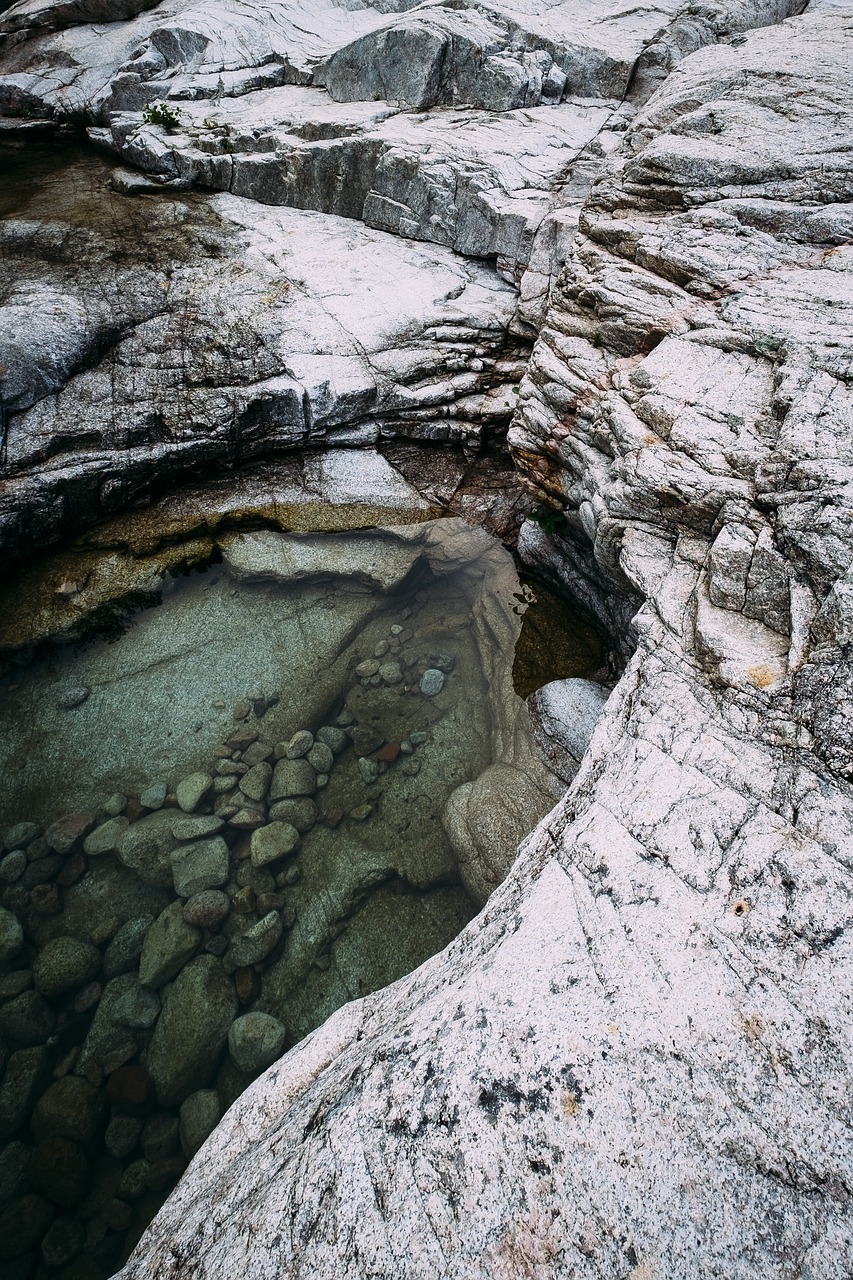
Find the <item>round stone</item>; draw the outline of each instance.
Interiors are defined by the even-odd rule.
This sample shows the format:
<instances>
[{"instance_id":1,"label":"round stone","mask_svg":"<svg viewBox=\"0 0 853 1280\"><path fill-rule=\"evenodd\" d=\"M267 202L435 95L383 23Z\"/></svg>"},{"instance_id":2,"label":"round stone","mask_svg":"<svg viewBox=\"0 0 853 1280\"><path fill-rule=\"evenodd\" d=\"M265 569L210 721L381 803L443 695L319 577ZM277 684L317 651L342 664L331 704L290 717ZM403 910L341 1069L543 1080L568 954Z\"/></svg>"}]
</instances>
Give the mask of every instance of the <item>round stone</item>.
<instances>
[{"instance_id":1,"label":"round stone","mask_svg":"<svg viewBox=\"0 0 853 1280\"><path fill-rule=\"evenodd\" d=\"M260 802L265 798L269 789L273 774L272 766L266 762L261 762L252 767L241 779L239 783L240 791L250 798Z\"/></svg>"},{"instance_id":2,"label":"round stone","mask_svg":"<svg viewBox=\"0 0 853 1280\"><path fill-rule=\"evenodd\" d=\"M226 894L216 889L210 889L193 895L185 904L183 910L183 917L186 922L200 928L213 928L224 920L228 914L230 907L229 899Z\"/></svg>"},{"instance_id":3,"label":"round stone","mask_svg":"<svg viewBox=\"0 0 853 1280\"><path fill-rule=\"evenodd\" d=\"M86 838L83 846L85 853L91 856L95 856L115 852L121 838L130 825L127 817L118 816L110 819L94 829Z\"/></svg>"},{"instance_id":4,"label":"round stone","mask_svg":"<svg viewBox=\"0 0 853 1280\"><path fill-rule=\"evenodd\" d=\"M361 777L365 784L369 785L375 781L378 777L380 772L378 763L374 760L364 757L359 757L357 763L358 770Z\"/></svg>"},{"instance_id":5,"label":"round stone","mask_svg":"<svg viewBox=\"0 0 853 1280\"><path fill-rule=\"evenodd\" d=\"M16 917L4 908L0 908L0 961L8 961L14 958L20 951L24 944L24 937L21 925Z\"/></svg>"},{"instance_id":6,"label":"round stone","mask_svg":"<svg viewBox=\"0 0 853 1280\"><path fill-rule=\"evenodd\" d=\"M315 802L309 797L280 800L271 806L269 815L271 820L289 823L300 833L305 833L315 825L317 820L317 808Z\"/></svg>"},{"instance_id":7,"label":"round stone","mask_svg":"<svg viewBox=\"0 0 853 1280\"><path fill-rule=\"evenodd\" d=\"M355 675L361 680L368 680L379 672L380 664L376 659L369 659L359 663L355 668Z\"/></svg>"},{"instance_id":8,"label":"round stone","mask_svg":"<svg viewBox=\"0 0 853 1280\"><path fill-rule=\"evenodd\" d=\"M138 965L146 935L154 922L154 916L146 915L128 921L119 928L106 949L103 965L105 977L110 978L132 971Z\"/></svg>"},{"instance_id":9,"label":"round stone","mask_svg":"<svg viewBox=\"0 0 853 1280\"><path fill-rule=\"evenodd\" d=\"M0 1030L11 1039L26 1045L35 1045L44 1041L53 1033L55 1026L55 1016L43 995L38 992L28 990L7 1003L0 1010Z\"/></svg>"},{"instance_id":10,"label":"round stone","mask_svg":"<svg viewBox=\"0 0 853 1280\"><path fill-rule=\"evenodd\" d=\"M145 808L153 811L161 809L165 801L166 796L168 792L168 785L164 782L157 782L151 784L142 791L139 797L140 804Z\"/></svg>"},{"instance_id":11,"label":"round stone","mask_svg":"<svg viewBox=\"0 0 853 1280\"><path fill-rule=\"evenodd\" d=\"M280 759L276 766L269 794L270 801L301 796L312 796L316 789L316 772L305 758L297 759Z\"/></svg>"},{"instance_id":12,"label":"round stone","mask_svg":"<svg viewBox=\"0 0 853 1280\"><path fill-rule=\"evenodd\" d=\"M381 665L378 673L384 684L395 686L403 681L403 672L398 662L388 662Z\"/></svg>"},{"instance_id":13,"label":"round stone","mask_svg":"<svg viewBox=\"0 0 853 1280\"><path fill-rule=\"evenodd\" d=\"M314 736L310 731L303 729L295 732L285 747L285 755L288 760L295 760L305 756L314 744Z\"/></svg>"},{"instance_id":14,"label":"round stone","mask_svg":"<svg viewBox=\"0 0 853 1280\"><path fill-rule=\"evenodd\" d=\"M230 957L236 967L245 967L261 962L274 948L280 939L283 929L281 920L277 911L271 911L244 933L232 941Z\"/></svg>"},{"instance_id":15,"label":"round stone","mask_svg":"<svg viewBox=\"0 0 853 1280\"><path fill-rule=\"evenodd\" d=\"M434 697L441 693L445 682L445 674L436 668L429 668L423 674L419 683L419 688L422 694L427 697Z\"/></svg>"},{"instance_id":16,"label":"round stone","mask_svg":"<svg viewBox=\"0 0 853 1280\"><path fill-rule=\"evenodd\" d=\"M187 841L208 837L218 833L224 825L224 821L220 817L213 815L196 815L194 816L177 816L173 822L171 828L172 835L178 840ZM233 789L235 780L227 780L229 784L229 789Z\"/></svg>"},{"instance_id":17,"label":"round stone","mask_svg":"<svg viewBox=\"0 0 853 1280\"><path fill-rule=\"evenodd\" d=\"M65 1138L53 1137L41 1143L33 1153L28 1167L27 1174L31 1187L62 1208L70 1208L79 1203L89 1191L91 1175L89 1162L79 1145Z\"/></svg>"},{"instance_id":18,"label":"round stone","mask_svg":"<svg viewBox=\"0 0 853 1280\"><path fill-rule=\"evenodd\" d=\"M52 1083L36 1104L32 1119L32 1132L38 1141L44 1141L52 1137L62 1137L74 1142L87 1143L95 1136L104 1117L106 1100L96 1087L83 1077L70 1075Z\"/></svg>"},{"instance_id":19,"label":"round stone","mask_svg":"<svg viewBox=\"0 0 853 1280\"><path fill-rule=\"evenodd\" d=\"M146 1055L146 1065L154 1081L158 1102L165 1107L177 1105L198 1088L207 1086L214 1076L227 1041L228 1030L238 1011L236 991L221 962L212 956L202 955L190 961L177 977L166 998Z\"/></svg>"},{"instance_id":20,"label":"round stone","mask_svg":"<svg viewBox=\"0 0 853 1280\"><path fill-rule=\"evenodd\" d=\"M117 1000L112 1008L111 1015L112 1020L116 1025L126 1027L132 1030L146 1030L153 1026L160 1012L160 1000L156 993L145 988L139 987L126 993Z\"/></svg>"},{"instance_id":21,"label":"round stone","mask_svg":"<svg viewBox=\"0 0 853 1280\"><path fill-rule=\"evenodd\" d=\"M106 800L103 806L103 810L107 817L116 817L123 813L127 803L126 797L121 793L115 792Z\"/></svg>"},{"instance_id":22,"label":"round stone","mask_svg":"<svg viewBox=\"0 0 853 1280\"><path fill-rule=\"evenodd\" d=\"M82 1250L85 1239L85 1229L82 1222L75 1216L62 1216L52 1222L41 1243L42 1258L47 1266L54 1269L64 1266L75 1258Z\"/></svg>"},{"instance_id":23,"label":"round stone","mask_svg":"<svg viewBox=\"0 0 853 1280\"><path fill-rule=\"evenodd\" d=\"M182 1149L187 1159L192 1158L218 1123L222 1113L217 1091L205 1089L191 1094L182 1104L180 1110L180 1140Z\"/></svg>"},{"instance_id":24,"label":"round stone","mask_svg":"<svg viewBox=\"0 0 853 1280\"><path fill-rule=\"evenodd\" d=\"M42 829L38 824L30 822L20 822L6 830L2 847L6 850L14 850L20 848L25 848L41 835Z\"/></svg>"},{"instance_id":25,"label":"round stone","mask_svg":"<svg viewBox=\"0 0 853 1280\"><path fill-rule=\"evenodd\" d=\"M263 867L293 852L300 842L300 835L296 827L286 822L275 821L254 831L251 838L251 859L254 867Z\"/></svg>"},{"instance_id":26,"label":"round stone","mask_svg":"<svg viewBox=\"0 0 853 1280\"><path fill-rule=\"evenodd\" d=\"M338 754L344 750L348 744L349 740L348 736L342 729L335 726L323 726L318 731L316 736L317 741L329 747L334 754Z\"/></svg>"},{"instance_id":27,"label":"round stone","mask_svg":"<svg viewBox=\"0 0 853 1280\"><path fill-rule=\"evenodd\" d=\"M321 773L328 773L332 768L334 757L332 750L325 744L320 742L316 742L309 752L306 758L318 774Z\"/></svg>"},{"instance_id":28,"label":"round stone","mask_svg":"<svg viewBox=\"0 0 853 1280\"><path fill-rule=\"evenodd\" d=\"M236 1065L243 1071L250 1074L257 1074L276 1061L283 1051L286 1038L286 1028L271 1015L260 1012L250 1012L235 1020L230 1029L228 1039L229 1051Z\"/></svg>"},{"instance_id":29,"label":"round stone","mask_svg":"<svg viewBox=\"0 0 853 1280\"><path fill-rule=\"evenodd\" d=\"M228 880L229 852L224 839L218 835L183 846L171 851L170 858L176 892L181 896L187 898L204 891L224 884Z\"/></svg>"},{"instance_id":30,"label":"round stone","mask_svg":"<svg viewBox=\"0 0 853 1280\"><path fill-rule=\"evenodd\" d=\"M0 862L0 879L6 883L13 883L20 879L27 867L27 858L24 850L15 850L6 855Z\"/></svg>"},{"instance_id":31,"label":"round stone","mask_svg":"<svg viewBox=\"0 0 853 1280\"><path fill-rule=\"evenodd\" d=\"M133 1152L139 1142L143 1127L143 1122L141 1118L125 1115L116 1115L110 1121L106 1130L104 1140L107 1151L116 1159L125 1159Z\"/></svg>"},{"instance_id":32,"label":"round stone","mask_svg":"<svg viewBox=\"0 0 853 1280\"><path fill-rule=\"evenodd\" d=\"M49 998L53 998L88 982L95 977L101 967L101 954L94 945L69 936L61 936L49 942L37 956L33 965L33 979L36 989Z\"/></svg>"},{"instance_id":33,"label":"round stone","mask_svg":"<svg viewBox=\"0 0 853 1280\"><path fill-rule=\"evenodd\" d=\"M176 795L179 806L184 812L189 813L193 812L212 788L213 780L211 776L202 772L196 772L181 780L176 789Z\"/></svg>"},{"instance_id":34,"label":"round stone","mask_svg":"<svg viewBox=\"0 0 853 1280\"><path fill-rule=\"evenodd\" d=\"M236 882L242 888L250 888L257 894L269 893L274 887L276 877L265 867L256 867L249 858L241 863L236 876Z\"/></svg>"},{"instance_id":35,"label":"round stone","mask_svg":"<svg viewBox=\"0 0 853 1280\"><path fill-rule=\"evenodd\" d=\"M84 686L67 686L58 693L56 701L59 708L65 710L74 708L82 704L89 697L90 691L88 687Z\"/></svg>"}]
</instances>

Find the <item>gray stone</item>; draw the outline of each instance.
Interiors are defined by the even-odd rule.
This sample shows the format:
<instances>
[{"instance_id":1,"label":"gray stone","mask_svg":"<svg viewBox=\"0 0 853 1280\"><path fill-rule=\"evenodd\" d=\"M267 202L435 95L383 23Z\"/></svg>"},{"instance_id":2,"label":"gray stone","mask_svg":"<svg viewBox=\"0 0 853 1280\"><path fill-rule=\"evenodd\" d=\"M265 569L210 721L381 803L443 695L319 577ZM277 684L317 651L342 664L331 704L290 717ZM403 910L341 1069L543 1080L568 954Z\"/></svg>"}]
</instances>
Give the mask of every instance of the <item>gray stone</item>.
<instances>
[{"instance_id":1,"label":"gray stone","mask_svg":"<svg viewBox=\"0 0 853 1280\"><path fill-rule=\"evenodd\" d=\"M46 1265L51 1268L60 1268L72 1261L83 1249L86 1233L83 1223L75 1216L66 1215L57 1218L51 1223L41 1242L41 1255Z\"/></svg>"},{"instance_id":2,"label":"gray stone","mask_svg":"<svg viewBox=\"0 0 853 1280\"><path fill-rule=\"evenodd\" d=\"M122 837L129 827L129 820L121 815L108 820L95 828L86 838L83 845L84 851L88 856L95 856L115 852Z\"/></svg>"},{"instance_id":3,"label":"gray stone","mask_svg":"<svg viewBox=\"0 0 853 1280\"><path fill-rule=\"evenodd\" d=\"M121 792L114 792L108 798L102 807L105 814L110 818L118 817L123 813L127 803L126 797Z\"/></svg>"},{"instance_id":4,"label":"gray stone","mask_svg":"<svg viewBox=\"0 0 853 1280\"><path fill-rule=\"evenodd\" d=\"M124 973L106 982L75 1068L76 1073L84 1073L90 1064L100 1067L114 1055L123 1053L129 1045L133 1051L137 1040L128 1030L113 1021L113 1012L116 1005L123 996L137 988L139 980L135 973Z\"/></svg>"},{"instance_id":5,"label":"gray stone","mask_svg":"<svg viewBox=\"0 0 853 1280\"><path fill-rule=\"evenodd\" d=\"M50 1084L34 1108L31 1124L32 1131L37 1143L56 1137L65 1138L75 1143L86 1144L92 1140L103 1122L107 1108L107 1102L103 1093L87 1080L77 1075L68 1075Z\"/></svg>"},{"instance_id":6,"label":"gray stone","mask_svg":"<svg viewBox=\"0 0 853 1280\"><path fill-rule=\"evenodd\" d=\"M215 836L209 839L202 840L174 849L170 857L175 889L180 896L189 897L208 889L217 887L225 883L228 877L229 857L228 847L221 836Z\"/></svg>"},{"instance_id":7,"label":"gray stone","mask_svg":"<svg viewBox=\"0 0 853 1280\"><path fill-rule=\"evenodd\" d=\"M151 813L132 823L119 840L116 851L119 860L148 884L172 887L172 873L169 855L175 843L171 830L174 819L174 810L161 810Z\"/></svg>"},{"instance_id":8,"label":"gray stone","mask_svg":"<svg viewBox=\"0 0 853 1280\"><path fill-rule=\"evenodd\" d=\"M107 1151L116 1159L126 1159L136 1148L140 1140L144 1122L141 1118L121 1114L117 1114L110 1120L105 1132L104 1140Z\"/></svg>"},{"instance_id":9,"label":"gray stone","mask_svg":"<svg viewBox=\"0 0 853 1280\"><path fill-rule=\"evenodd\" d=\"M268 793L273 774L272 766L265 762L254 765L240 780L239 788L245 795L255 800L260 801L264 799Z\"/></svg>"},{"instance_id":10,"label":"gray stone","mask_svg":"<svg viewBox=\"0 0 853 1280\"><path fill-rule=\"evenodd\" d=\"M269 793L270 801L302 796L312 796L316 789L316 772L305 758L287 759L278 760Z\"/></svg>"},{"instance_id":11,"label":"gray stone","mask_svg":"<svg viewBox=\"0 0 853 1280\"><path fill-rule=\"evenodd\" d=\"M283 928L281 919L277 911L271 911L242 934L232 940L230 952L230 957L234 965L239 968L249 966L264 960L275 947L281 937Z\"/></svg>"},{"instance_id":12,"label":"gray stone","mask_svg":"<svg viewBox=\"0 0 853 1280\"><path fill-rule=\"evenodd\" d=\"M112 1019L115 1024L133 1030L146 1030L153 1026L160 1012L160 1000L155 992L141 986L123 995L115 1002L112 1011Z\"/></svg>"},{"instance_id":13,"label":"gray stone","mask_svg":"<svg viewBox=\"0 0 853 1280\"><path fill-rule=\"evenodd\" d=\"M282 1023L270 1015L262 1012L251 1012L236 1019L229 1030L228 1043L230 1054L241 1071L254 1075L264 1070L280 1057L286 1041L286 1030Z\"/></svg>"},{"instance_id":14,"label":"gray stone","mask_svg":"<svg viewBox=\"0 0 853 1280\"><path fill-rule=\"evenodd\" d=\"M192 813L209 793L213 784L212 776L202 772L195 772L182 780L178 785L175 792L180 808L187 813Z\"/></svg>"},{"instance_id":15,"label":"gray stone","mask_svg":"<svg viewBox=\"0 0 853 1280\"><path fill-rule=\"evenodd\" d=\"M372 759L365 757L359 757L357 761L358 770L362 780L367 786L376 781L380 773L380 767L378 762Z\"/></svg>"},{"instance_id":16,"label":"gray stone","mask_svg":"<svg viewBox=\"0 0 853 1280\"><path fill-rule=\"evenodd\" d=\"M82 985L94 978L101 968L101 955L98 949L91 944L70 936L61 936L49 941L36 957L33 966L33 979L36 989L49 998L53 998Z\"/></svg>"},{"instance_id":17,"label":"gray stone","mask_svg":"<svg viewBox=\"0 0 853 1280\"><path fill-rule=\"evenodd\" d=\"M0 1086L0 1143L5 1141L21 1129L37 1099L50 1083L53 1061L52 1056L43 1045L20 1050L10 1055Z\"/></svg>"},{"instance_id":18,"label":"gray stone","mask_svg":"<svg viewBox=\"0 0 853 1280\"><path fill-rule=\"evenodd\" d=\"M353 746L357 756L367 756L382 746L385 740L384 736L377 730L371 727L358 726L353 732L352 738Z\"/></svg>"},{"instance_id":19,"label":"gray stone","mask_svg":"<svg viewBox=\"0 0 853 1280\"><path fill-rule=\"evenodd\" d=\"M378 674L383 683L387 685L393 686L401 683L403 679L403 672L398 662L392 661L381 664Z\"/></svg>"},{"instance_id":20,"label":"gray stone","mask_svg":"<svg viewBox=\"0 0 853 1280\"><path fill-rule=\"evenodd\" d=\"M342 728L334 726L323 726L317 731L316 740L329 748L336 755L344 751L349 742L349 738Z\"/></svg>"},{"instance_id":21,"label":"gray stone","mask_svg":"<svg viewBox=\"0 0 853 1280\"><path fill-rule=\"evenodd\" d=\"M11 1039L25 1045L34 1045L45 1041L53 1032L55 1025L55 1016L44 997L36 991L27 991L0 1007L0 1031Z\"/></svg>"},{"instance_id":22,"label":"gray stone","mask_svg":"<svg viewBox=\"0 0 853 1280\"><path fill-rule=\"evenodd\" d=\"M355 675L361 680L368 680L378 673L380 669L380 663L374 659L368 659L359 663L355 668Z\"/></svg>"},{"instance_id":23,"label":"gray stone","mask_svg":"<svg viewBox=\"0 0 853 1280\"><path fill-rule=\"evenodd\" d=\"M258 894L271 892L275 885L275 877L272 872L262 866L257 866L249 859L240 863L235 882L242 888L250 887Z\"/></svg>"},{"instance_id":24,"label":"gray stone","mask_svg":"<svg viewBox=\"0 0 853 1280\"><path fill-rule=\"evenodd\" d=\"M64 710L71 709L80 705L90 696L90 690L84 686L70 686L63 689L58 693L56 701L59 708Z\"/></svg>"},{"instance_id":25,"label":"gray stone","mask_svg":"<svg viewBox=\"0 0 853 1280\"><path fill-rule=\"evenodd\" d=\"M307 797L276 801L270 808L269 816L272 821L288 823L295 827L297 831L304 834L316 824L317 818L317 808L315 802Z\"/></svg>"},{"instance_id":26,"label":"gray stone","mask_svg":"<svg viewBox=\"0 0 853 1280\"><path fill-rule=\"evenodd\" d=\"M4 1206L11 1199L22 1194L26 1190L27 1180L27 1168L32 1152L30 1148L20 1141L10 1141L0 1148L0 1207Z\"/></svg>"},{"instance_id":27,"label":"gray stone","mask_svg":"<svg viewBox=\"0 0 853 1280\"><path fill-rule=\"evenodd\" d=\"M121 1199L132 1203L141 1199L146 1193L148 1189L147 1179L150 1168L150 1162L144 1159L140 1159L128 1165L122 1174L118 1188L118 1192Z\"/></svg>"},{"instance_id":28,"label":"gray stone","mask_svg":"<svg viewBox=\"0 0 853 1280\"><path fill-rule=\"evenodd\" d=\"M293 852L299 844L300 834L296 827L287 822L275 821L254 831L251 838L251 860L255 867L262 867Z\"/></svg>"},{"instance_id":29,"label":"gray stone","mask_svg":"<svg viewBox=\"0 0 853 1280\"><path fill-rule=\"evenodd\" d=\"M103 965L104 976L109 979L136 969L141 955L146 935L154 923L155 916L145 915L127 921L117 929L104 954Z\"/></svg>"},{"instance_id":30,"label":"gray stone","mask_svg":"<svg viewBox=\"0 0 853 1280\"><path fill-rule=\"evenodd\" d=\"M190 961L176 979L169 991L146 1054L145 1064L154 1081L159 1103L164 1106L176 1106L192 1093L207 1085L214 1076L227 1040L228 1030L238 1010L236 991L218 959L204 955Z\"/></svg>"},{"instance_id":31,"label":"gray stone","mask_svg":"<svg viewBox=\"0 0 853 1280\"><path fill-rule=\"evenodd\" d=\"M588 746L595 726L602 713L610 691L592 681L577 679L549 682L532 694L528 701L534 734L544 758L552 770L566 782L572 779Z\"/></svg>"},{"instance_id":32,"label":"gray stone","mask_svg":"<svg viewBox=\"0 0 853 1280\"><path fill-rule=\"evenodd\" d=\"M187 1159L191 1159L220 1121L222 1110L216 1090L198 1090L185 1099L180 1108L180 1140L182 1149Z\"/></svg>"},{"instance_id":33,"label":"gray stone","mask_svg":"<svg viewBox=\"0 0 853 1280\"><path fill-rule=\"evenodd\" d=\"M175 901L164 910L148 931L142 949L139 967L139 980L142 985L156 990L176 976L197 951L201 941L201 931L183 919L183 903Z\"/></svg>"},{"instance_id":34,"label":"gray stone","mask_svg":"<svg viewBox=\"0 0 853 1280\"><path fill-rule=\"evenodd\" d=\"M146 787L140 794L139 799L141 805L145 808L153 811L157 811L161 809L165 801L166 796L168 792L168 785L164 782L155 782Z\"/></svg>"},{"instance_id":35,"label":"gray stone","mask_svg":"<svg viewBox=\"0 0 853 1280\"><path fill-rule=\"evenodd\" d=\"M213 928L223 921L228 914L230 907L228 895L216 889L210 889L193 895L184 905L183 912L184 921L192 925L206 929Z\"/></svg>"},{"instance_id":36,"label":"gray stone","mask_svg":"<svg viewBox=\"0 0 853 1280\"><path fill-rule=\"evenodd\" d=\"M314 738L311 732L303 729L294 733L288 742L285 749L285 757L289 760L295 760L307 755L314 743Z\"/></svg>"},{"instance_id":37,"label":"gray stone","mask_svg":"<svg viewBox=\"0 0 853 1280\"><path fill-rule=\"evenodd\" d=\"M0 879L6 883L14 883L21 878L27 865L27 857L24 850L14 850L0 860Z\"/></svg>"},{"instance_id":38,"label":"gray stone","mask_svg":"<svg viewBox=\"0 0 853 1280\"><path fill-rule=\"evenodd\" d=\"M318 774L328 773L332 768L334 760L334 755L330 747L321 742L316 742L306 756L308 761Z\"/></svg>"},{"instance_id":39,"label":"gray stone","mask_svg":"<svg viewBox=\"0 0 853 1280\"><path fill-rule=\"evenodd\" d=\"M445 681L445 674L436 668L427 668L421 677L419 683L419 688L422 694L427 697L434 697L441 693L444 687Z\"/></svg>"},{"instance_id":40,"label":"gray stone","mask_svg":"<svg viewBox=\"0 0 853 1280\"><path fill-rule=\"evenodd\" d=\"M94 820L91 814L84 812L67 814L47 828L44 838L52 851L57 854L65 855L71 852L93 826Z\"/></svg>"},{"instance_id":41,"label":"gray stone","mask_svg":"<svg viewBox=\"0 0 853 1280\"><path fill-rule=\"evenodd\" d=\"M14 958L22 949L24 942L23 930L17 918L10 912L0 907L0 962L5 962Z\"/></svg>"},{"instance_id":42,"label":"gray stone","mask_svg":"<svg viewBox=\"0 0 853 1280\"><path fill-rule=\"evenodd\" d=\"M221 818L214 815L205 815L207 816L176 817L171 827L172 834L177 839L183 841L193 840L216 834L223 828L224 822Z\"/></svg>"},{"instance_id":43,"label":"gray stone","mask_svg":"<svg viewBox=\"0 0 853 1280\"><path fill-rule=\"evenodd\" d=\"M12 999L32 986L32 970L23 969L13 971L4 975L0 980L0 1000Z\"/></svg>"},{"instance_id":44,"label":"gray stone","mask_svg":"<svg viewBox=\"0 0 853 1280\"><path fill-rule=\"evenodd\" d=\"M7 829L5 833L3 846L4 850L10 851L21 848L25 848L42 834L42 826L32 822L21 822Z\"/></svg>"}]
</instances>

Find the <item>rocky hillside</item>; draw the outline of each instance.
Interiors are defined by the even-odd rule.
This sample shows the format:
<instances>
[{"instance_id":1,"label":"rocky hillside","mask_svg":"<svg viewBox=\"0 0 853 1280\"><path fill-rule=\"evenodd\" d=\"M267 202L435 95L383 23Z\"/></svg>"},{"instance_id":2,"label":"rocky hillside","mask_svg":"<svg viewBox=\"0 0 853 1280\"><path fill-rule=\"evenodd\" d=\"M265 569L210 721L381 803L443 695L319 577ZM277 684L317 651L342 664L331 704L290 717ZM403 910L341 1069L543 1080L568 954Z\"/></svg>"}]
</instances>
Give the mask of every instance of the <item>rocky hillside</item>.
<instances>
[{"instance_id":1,"label":"rocky hillside","mask_svg":"<svg viewBox=\"0 0 853 1280\"><path fill-rule=\"evenodd\" d=\"M851 1271L853 1148L850 1119L853 857L851 420L853 11L836 4L654 3L635 10L595 2L326 5L20 0L1 15L0 98L12 131L84 127L101 154L65 152L62 183L31 173L5 223L0 319L5 415L0 524L8 551L52 540L199 466L309 446L375 446L395 437L478 444L505 431L518 469L555 518L522 527L521 556L580 597L614 633L628 661L570 790L524 842L510 874L458 940L408 978L344 1008L259 1078L218 1126L122 1272L124 1278L230 1276L683 1280L684 1276L840 1280Z\"/></svg>"}]
</instances>

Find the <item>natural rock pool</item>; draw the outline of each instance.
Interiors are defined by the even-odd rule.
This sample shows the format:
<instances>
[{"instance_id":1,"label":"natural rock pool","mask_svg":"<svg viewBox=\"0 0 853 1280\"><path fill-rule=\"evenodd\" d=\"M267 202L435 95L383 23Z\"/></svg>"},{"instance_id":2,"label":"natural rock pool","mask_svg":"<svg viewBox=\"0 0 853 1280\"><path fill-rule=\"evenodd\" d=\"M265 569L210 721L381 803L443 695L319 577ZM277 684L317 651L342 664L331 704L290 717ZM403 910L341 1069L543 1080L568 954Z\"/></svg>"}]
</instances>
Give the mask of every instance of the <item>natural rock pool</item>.
<instances>
[{"instance_id":1,"label":"natural rock pool","mask_svg":"<svg viewBox=\"0 0 853 1280\"><path fill-rule=\"evenodd\" d=\"M0 1091L0 1178L16 1196L0 1221L0 1252L21 1277L39 1267L70 1276L106 1276L123 1260L219 1117L257 1074L341 1006L408 973L455 938L509 867L519 841L551 806L560 788L534 746L524 695L556 676L587 675L602 664L597 633L556 599L521 583L512 557L496 539L456 518L346 533L291 534L268 528L226 532L205 548L181 543L153 563L105 550L6 600L6 659L0 692L0 882L0 1026L7 1066Z\"/></svg>"}]
</instances>

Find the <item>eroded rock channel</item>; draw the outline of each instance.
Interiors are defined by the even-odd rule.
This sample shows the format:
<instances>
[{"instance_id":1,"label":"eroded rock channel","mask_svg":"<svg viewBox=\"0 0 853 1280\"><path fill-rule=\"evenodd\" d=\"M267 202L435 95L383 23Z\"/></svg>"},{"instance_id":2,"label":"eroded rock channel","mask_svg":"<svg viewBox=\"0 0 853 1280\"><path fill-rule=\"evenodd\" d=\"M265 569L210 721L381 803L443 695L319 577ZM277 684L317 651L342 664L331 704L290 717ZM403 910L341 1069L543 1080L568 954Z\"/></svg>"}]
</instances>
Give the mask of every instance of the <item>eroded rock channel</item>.
<instances>
[{"instance_id":1,"label":"eroded rock channel","mask_svg":"<svg viewBox=\"0 0 853 1280\"><path fill-rule=\"evenodd\" d=\"M252 1079L343 1004L395 981L453 940L504 874L519 842L561 794L566 756L546 758L533 742L528 707L513 687L513 670L524 694L549 678L548 616L497 539L455 518L345 533L286 533L267 528L220 533L208 555L180 540L145 565L114 552L49 564L40 589L24 576L4 602L18 616L5 637L22 639L22 619L37 645L8 649L0 696L2 879L0 1026L7 1052L0 1104L3 1182L18 1193L4 1214L0 1249L17 1274L86 1262L86 1275L108 1275L124 1258L208 1133ZM588 675L602 664L597 633L578 616L573 630L556 637L564 676ZM97 630L115 592L125 601L105 638ZM572 678L551 689L598 687Z\"/></svg>"}]
</instances>

